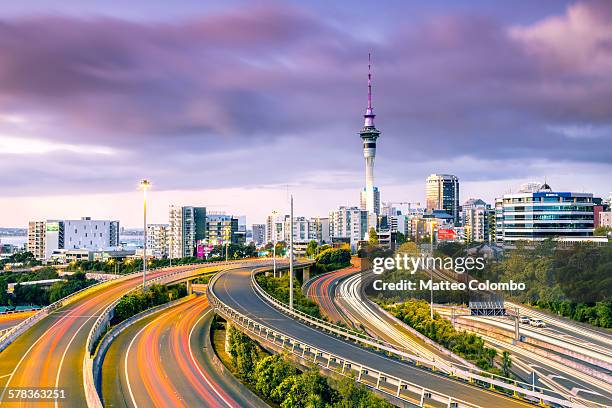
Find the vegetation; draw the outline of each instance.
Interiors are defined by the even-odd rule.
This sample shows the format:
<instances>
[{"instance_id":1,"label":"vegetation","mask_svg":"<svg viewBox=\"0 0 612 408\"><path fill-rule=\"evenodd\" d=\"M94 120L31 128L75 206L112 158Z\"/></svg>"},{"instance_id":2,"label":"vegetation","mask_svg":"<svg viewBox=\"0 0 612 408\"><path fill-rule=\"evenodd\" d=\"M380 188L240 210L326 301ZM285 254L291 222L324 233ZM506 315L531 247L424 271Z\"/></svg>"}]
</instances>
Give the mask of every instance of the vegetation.
<instances>
[{"instance_id":1,"label":"vegetation","mask_svg":"<svg viewBox=\"0 0 612 408\"><path fill-rule=\"evenodd\" d=\"M349 248L328 248L318 253L318 254L315 258L315 264L313 268L313 273L322 273L344 268L350 266L351 252Z\"/></svg>"},{"instance_id":2,"label":"vegetation","mask_svg":"<svg viewBox=\"0 0 612 408\"><path fill-rule=\"evenodd\" d=\"M153 284L144 291L140 290L134 292L123 296L115 308L114 315L111 324L116 324L147 309L160 305L187 295L186 285L182 284L169 286Z\"/></svg>"},{"instance_id":3,"label":"vegetation","mask_svg":"<svg viewBox=\"0 0 612 408\"><path fill-rule=\"evenodd\" d=\"M276 404L283 408L304 408L308 407L317 408L343 408L364 407L381 408L392 407L392 405L377 397L363 386L358 384L352 378L346 378L338 382L334 382L335 387L315 369L301 372L281 354L266 356L256 343L233 327L228 330L229 352L234 370L244 383L252 387L263 398Z\"/></svg>"},{"instance_id":4,"label":"vegetation","mask_svg":"<svg viewBox=\"0 0 612 408\"><path fill-rule=\"evenodd\" d=\"M64 281L55 283L49 287L44 287L36 285L15 285L13 293L11 294L6 293L9 283L16 283L60 278L57 272L54 268L46 267L33 272L5 272L0 275L0 306L15 306L28 305L45 306L97 282L92 279L87 279L84 273L77 273L64 277Z\"/></svg>"},{"instance_id":5,"label":"vegetation","mask_svg":"<svg viewBox=\"0 0 612 408\"><path fill-rule=\"evenodd\" d=\"M259 274L255 277L257 281L264 291L265 291L273 297L283 303L288 304L289 302L289 278L287 274L277 278L263 274ZM306 297L302 292L300 282L296 279L294 279L294 290L293 294L294 306L296 309L316 318L322 318L322 315L318 305Z\"/></svg>"},{"instance_id":6,"label":"vegetation","mask_svg":"<svg viewBox=\"0 0 612 408\"><path fill-rule=\"evenodd\" d=\"M496 350L485 347L483 339L475 334L468 333L464 331L458 331L452 326L451 322L441 317L438 313L434 313L433 320L430 316L430 308L428 302L421 300L411 300L400 304L385 307L389 312L424 335L458 355L475 364L482 369L498 374L501 372L494 367L494 360L497 354ZM507 367L509 370L511 362L508 355Z\"/></svg>"},{"instance_id":7,"label":"vegetation","mask_svg":"<svg viewBox=\"0 0 612 408\"><path fill-rule=\"evenodd\" d=\"M608 237L612 236L612 227L608 226L600 226L594 229L594 236L608 236Z\"/></svg>"},{"instance_id":8,"label":"vegetation","mask_svg":"<svg viewBox=\"0 0 612 408\"><path fill-rule=\"evenodd\" d=\"M375 228L371 227L369 231L369 244L372 245L378 245L379 243L378 237L376 232Z\"/></svg>"},{"instance_id":9,"label":"vegetation","mask_svg":"<svg viewBox=\"0 0 612 408\"><path fill-rule=\"evenodd\" d=\"M27 252L22 252L14 254L5 259L0 259L0 270L4 269L6 265L11 264L23 264L19 267L32 267L41 265L41 262L35 259L33 253L25 251Z\"/></svg>"},{"instance_id":10,"label":"vegetation","mask_svg":"<svg viewBox=\"0 0 612 408\"><path fill-rule=\"evenodd\" d=\"M534 246L528 246L519 242L516 249L506 252L500 261L489 265L480 275L490 280L525 282L527 287L525 291L508 294L518 301L552 311L560 315L579 321L606 328L612 328L612 246L577 245L570 248L557 249L553 241L544 241Z\"/></svg>"}]
</instances>

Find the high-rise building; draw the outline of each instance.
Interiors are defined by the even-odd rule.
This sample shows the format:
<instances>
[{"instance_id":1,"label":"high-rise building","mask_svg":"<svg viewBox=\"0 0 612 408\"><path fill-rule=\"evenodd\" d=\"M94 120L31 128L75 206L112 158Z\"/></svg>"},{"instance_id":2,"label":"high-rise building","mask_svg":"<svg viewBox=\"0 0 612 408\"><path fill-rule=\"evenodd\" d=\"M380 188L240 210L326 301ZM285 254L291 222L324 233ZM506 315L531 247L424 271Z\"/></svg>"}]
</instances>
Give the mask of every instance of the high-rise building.
<instances>
[{"instance_id":1,"label":"high-rise building","mask_svg":"<svg viewBox=\"0 0 612 408\"><path fill-rule=\"evenodd\" d=\"M46 225L45 221L30 221L28 224L28 237L27 250L32 253L37 260L41 260L45 259L45 241Z\"/></svg>"},{"instance_id":2,"label":"high-rise building","mask_svg":"<svg viewBox=\"0 0 612 408\"><path fill-rule=\"evenodd\" d=\"M263 245L265 242L266 237L265 234L265 224L253 224L252 227L252 233L253 241L257 247L258 246Z\"/></svg>"},{"instance_id":3,"label":"high-rise building","mask_svg":"<svg viewBox=\"0 0 612 408\"><path fill-rule=\"evenodd\" d=\"M168 256L169 246L168 238L169 234L169 228L168 224L147 224L147 237L146 248L147 254L156 258L163 258Z\"/></svg>"},{"instance_id":4,"label":"high-rise building","mask_svg":"<svg viewBox=\"0 0 612 408\"><path fill-rule=\"evenodd\" d=\"M372 86L370 64L370 57L369 55L368 68L368 102L364 118L364 125L362 129L359 133L363 143L363 151L365 162L365 186L361 193L360 199L361 209L366 211L371 214L380 214L380 193L378 189L374 184L374 162L376 154L376 142L381 132L375 126L374 122L375 116L372 104Z\"/></svg>"},{"instance_id":5,"label":"high-rise building","mask_svg":"<svg viewBox=\"0 0 612 408\"><path fill-rule=\"evenodd\" d=\"M452 216L454 222L457 226L459 223L459 180L455 175L441 174L431 174L426 181L426 207L428 211L439 210L443 210Z\"/></svg>"},{"instance_id":6,"label":"high-rise building","mask_svg":"<svg viewBox=\"0 0 612 408\"><path fill-rule=\"evenodd\" d=\"M352 250L356 250L358 242L365 239L368 233L368 212L355 207L349 207L341 206L336 210L331 212L329 216L329 223L330 239L333 243L336 240L347 240L350 244Z\"/></svg>"},{"instance_id":7,"label":"high-rise building","mask_svg":"<svg viewBox=\"0 0 612 408\"><path fill-rule=\"evenodd\" d=\"M285 219L289 216L285 215L280 215L276 213L272 213L266 218L265 231L265 239L266 243L281 242L285 240Z\"/></svg>"},{"instance_id":8,"label":"high-rise building","mask_svg":"<svg viewBox=\"0 0 612 408\"><path fill-rule=\"evenodd\" d=\"M206 239L206 207L180 206L175 206L171 205L169 211L169 228L168 232L169 252L169 258L177 258L194 256L197 243Z\"/></svg>"},{"instance_id":9,"label":"high-rise building","mask_svg":"<svg viewBox=\"0 0 612 408\"><path fill-rule=\"evenodd\" d=\"M329 243L330 241L330 237L329 218L315 217L309 220L309 241L312 240L316 241L320 244Z\"/></svg>"},{"instance_id":10,"label":"high-rise building","mask_svg":"<svg viewBox=\"0 0 612 408\"><path fill-rule=\"evenodd\" d=\"M555 238L560 241L571 242L587 241L592 240L594 225L594 210L593 195L589 193L559 192L553 192L549 185L544 183L537 192L522 192L514 194L507 194L496 200L496 217L497 223L496 240L506 245L512 245L517 241L537 241L549 238Z\"/></svg>"},{"instance_id":11,"label":"high-rise building","mask_svg":"<svg viewBox=\"0 0 612 408\"><path fill-rule=\"evenodd\" d=\"M469 199L462 207L462 225L464 226L465 240L469 242L482 242L489 241L491 232L490 221L492 220L491 215L495 213L495 210L490 208L483 200L477 199Z\"/></svg>"}]
</instances>

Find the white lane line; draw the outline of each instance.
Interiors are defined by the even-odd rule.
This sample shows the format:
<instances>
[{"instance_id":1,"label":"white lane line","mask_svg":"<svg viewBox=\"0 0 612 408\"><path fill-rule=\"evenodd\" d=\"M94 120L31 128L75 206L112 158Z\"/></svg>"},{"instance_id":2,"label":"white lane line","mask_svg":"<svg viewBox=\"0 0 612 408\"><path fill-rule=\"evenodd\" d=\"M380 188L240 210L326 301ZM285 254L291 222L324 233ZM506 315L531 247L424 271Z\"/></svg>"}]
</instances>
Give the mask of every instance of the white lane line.
<instances>
[{"instance_id":1,"label":"white lane line","mask_svg":"<svg viewBox=\"0 0 612 408\"><path fill-rule=\"evenodd\" d=\"M204 374L201 369L194 356L191 345L191 339L195 328L203 318L207 316L213 309L208 308L210 309L202 315L195 323L192 327L189 334L188 341L188 348L192 362L202 377L219 398L229 407L233 407L233 405L228 402L218 391L208 379Z\"/></svg>"},{"instance_id":2,"label":"white lane line","mask_svg":"<svg viewBox=\"0 0 612 408\"><path fill-rule=\"evenodd\" d=\"M137 408L138 406L135 399L131 386L129 378L128 367L128 363L130 350L133 344L136 339L147 327L156 322L164 316L164 314L162 314L150 322L137 332L137 333L132 339L125 354L124 367L124 372L131 400L134 407Z\"/></svg>"},{"instance_id":3,"label":"white lane line","mask_svg":"<svg viewBox=\"0 0 612 408\"><path fill-rule=\"evenodd\" d=\"M5 375L0 376L0 378L4 378L10 376L11 374L10 373Z\"/></svg>"},{"instance_id":4,"label":"white lane line","mask_svg":"<svg viewBox=\"0 0 612 408\"><path fill-rule=\"evenodd\" d=\"M37 345L39 341L46 337L46 335L65 319L71 315L66 314L57 321L42 334L26 351L21 358L10 375L8 380L4 387L2 392L0 395L0 401L2 401L7 388L12 380L13 376L20 366L25 358L26 358L32 349ZM80 305L71 310L75 312L80 309L84 305Z\"/></svg>"},{"instance_id":5,"label":"white lane line","mask_svg":"<svg viewBox=\"0 0 612 408\"><path fill-rule=\"evenodd\" d=\"M92 318L98 315L92 315L86 319L84 323L80 325L71 338L69 342L65 348L61 358L59 366L57 372L55 384L55 388L59 388L59 383L60 375L62 368L66 355L72 344L76 336L80 333L83 328ZM58 400L56 397L54 404L55 408L58 408ZM98 312L103 310L107 306L105 305L97 310ZM85 352L88 353L87 349Z\"/></svg>"}]
</instances>

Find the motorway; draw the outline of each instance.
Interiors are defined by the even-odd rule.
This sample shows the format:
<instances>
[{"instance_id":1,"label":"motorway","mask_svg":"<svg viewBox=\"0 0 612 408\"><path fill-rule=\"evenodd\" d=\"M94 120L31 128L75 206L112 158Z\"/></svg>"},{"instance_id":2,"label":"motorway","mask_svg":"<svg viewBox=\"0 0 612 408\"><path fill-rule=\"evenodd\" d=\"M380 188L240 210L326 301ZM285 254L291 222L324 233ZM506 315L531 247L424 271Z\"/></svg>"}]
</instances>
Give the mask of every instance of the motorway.
<instances>
[{"instance_id":1,"label":"motorway","mask_svg":"<svg viewBox=\"0 0 612 408\"><path fill-rule=\"evenodd\" d=\"M165 310L153 314L131 325L114 340L105 357L102 369L102 387L104 407L170 407L183 408L199 406L214 407L245 407L262 408L268 406L245 387L227 371L223 375L215 366L213 360L213 351L206 340L208 335L213 314L205 295L193 296Z\"/></svg>"},{"instance_id":2,"label":"motorway","mask_svg":"<svg viewBox=\"0 0 612 408\"><path fill-rule=\"evenodd\" d=\"M485 407L525 407L531 405L508 397L471 386L462 382L415 367L403 362L389 358L381 354L368 350L329 334L323 332L293 319L277 310L257 294L251 283L251 268L243 268L220 273L217 279L212 282L211 290L223 303L254 320L274 329L284 334L301 340L320 349L331 351L342 358L358 362L375 368L384 370L387 374L406 379L415 384L442 392L475 405Z\"/></svg>"},{"instance_id":3,"label":"motorway","mask_svg":"<svg viewBox=\"0 0 612 408\"><path fill-rule=\"evenodd\" d=\"M0 403L4 406L13 406L18 404L8 401L9 394L7 388L24 387L56 387L64 390L67 398L48 402L26 402L18 406L55 407L82 407L86 405L82 374L86 338L96 318L108 305L128 291L141 283L143 277L137 275L126 280L105 284L103 290L93 288L78 296L77 300L51 313L20 336L0 354ZM194 269L193 266L183 266L150 272L148 278L154 278L174 271ZM219 266L209 266L201 269L211 271L218 270Z\"/></svg>"},{"instance_id":4,"label":"motorway","mask_svg":"<svg viewBox=\"0 0 612 408\"><path fill-rule=\"evenodd\" d=\"M18 312L12 313L0 314L0 333L4 330L8 329L18 324L35 313L35 311L28 311L24 312Z\"/></svg>"}]
</instances>

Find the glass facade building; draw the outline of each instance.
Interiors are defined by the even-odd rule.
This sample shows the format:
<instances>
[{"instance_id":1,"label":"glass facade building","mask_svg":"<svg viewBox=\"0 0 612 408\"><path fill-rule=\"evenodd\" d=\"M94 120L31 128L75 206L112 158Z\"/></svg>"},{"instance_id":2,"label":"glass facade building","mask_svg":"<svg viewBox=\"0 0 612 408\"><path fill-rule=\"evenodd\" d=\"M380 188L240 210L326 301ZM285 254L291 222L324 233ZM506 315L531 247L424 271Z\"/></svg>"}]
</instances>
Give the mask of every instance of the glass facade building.
<instances>
[{"instance_id":1,"label":"glass facade building","mask_svg":"<svg viewBox=\"0 0 612 408\"><path fill-rule=\"evenodd\" d=\"M497 231L496 238L498 242L509 243L520 240L531 241L543 240L549 238L567 237L584 238L593 236L594 222L594 212L593 195L589 193L554 192L545 184L539 191L504 195L496 200L495 210Z\"/></svg>"}]
</instances>

